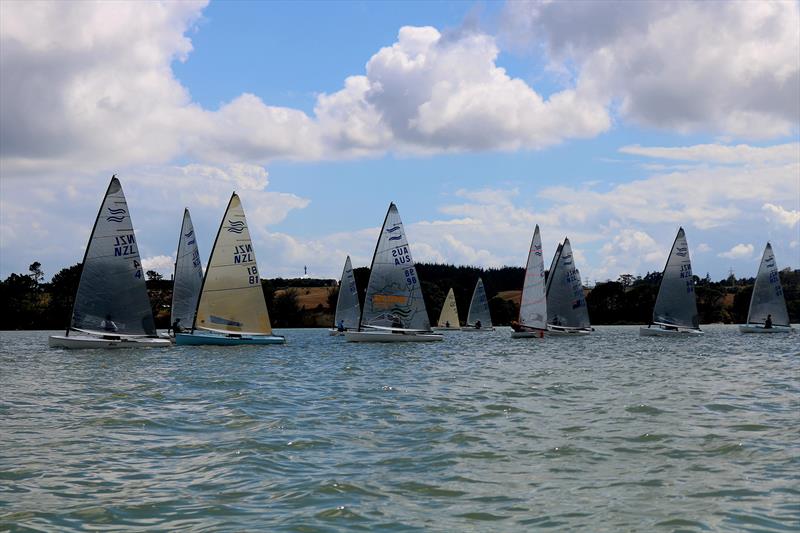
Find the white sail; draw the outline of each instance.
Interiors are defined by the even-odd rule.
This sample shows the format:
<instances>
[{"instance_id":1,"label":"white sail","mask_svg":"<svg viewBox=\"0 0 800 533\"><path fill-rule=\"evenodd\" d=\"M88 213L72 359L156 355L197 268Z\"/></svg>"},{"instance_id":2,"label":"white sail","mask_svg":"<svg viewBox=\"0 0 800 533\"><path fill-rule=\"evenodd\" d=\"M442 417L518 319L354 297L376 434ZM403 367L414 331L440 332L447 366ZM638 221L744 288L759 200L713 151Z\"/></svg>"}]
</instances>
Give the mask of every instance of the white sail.
<instances>
[{"instance_id":1,"label":"white sail","mask_svg":"<svg viewBox=\"0 0 800 533\"><path fill-rule=\"evenodd\" d=\"M438 327L459 327L459 320L456 302L453 289L450 288L444 302L437 324Z\"/></svg>"},{"instance_id":2,"label":"white sail","mask_svg":"<svg viewBox=\"0 0 800 533\"><path fill-rule=\"evenodd\" d=\"M790 326L789 318L784 295L780 281L779 273L771 244L768 242L763 253L752 294L747 320L747 324L762 324L766 321L767 315L771 315L773 325Z\"/></svg>"},{"instance_id":3,"label":"white sail","mask_svg":"<svg viewBox=\"0 0 800 533\"><path fill-rule=\"evenodd\" d=\"M185 209L179 239L174 274L173 290L170 323L175 324L177 320L179 326L185 329L190 328L194 321L194 316L203 280L202 267L194 229L188 209Z\"/></svg>"},{"instance_id":4,"label":"white sail","mask_svg":"<svg viewBox=\"0 0 800 533\"><path fill-rule=\"evenodd\" d=\"M520 303L519 323L530 328L546 329L547 307L545 289L545 277L540 232L537 224L532 239L526 266L524 283Z\"/></svg>"},{"instance_id":5,"label":"white sail","mask_svg":"<svg viewBox=\"0 0 800 533\"><path fill-rule=\"evenodd\" d=\"M88 243L83 262L81 276L74 304L70 327L81 331L134 336L155 336L156 329L147 291L136 240L126 200L119 180L114 176L111 180L100 209Z\"/></svg>"},{"instance_id":6,"label":"white sail","mask_svg":"<svg viewBox=\"0 0 800 533\"><path fill-rule=\"evenodd\" d=\"M684 230L680 228L672 247L663 274L653 313L653 323L678 327L698 329L699 325L699 318L688 246Z\"/></svg>"},{"instance_id":7,"label":"white sail","mask_svg":"<svg viewBox=\"0 0 800 533\"><path fill-rule=\"evenodd\" d=\"M413 330L430 331L430 324L415 266L411 256L409 245L396 206L391 203L379 236L373 259L361 320L359 326L380 326Z\"/></svg>"},{"instance_id":8,"label":"white sail","mask_svg":"<svg viewBox=\"0 0 800 533\"><path fill-rule=\"evenodd\" d=\"M565 238L564 244L560 245L547 280L547 302L548 324L570 328L590 328L589 316L579 272L575 267L573 255L569 239Z\"/></svg>"},{"instance_id":9,"label":"white sail","mask_svg":"<svg viewBox=\"0 0 800 533\"><path fill-rule=\"evenodd\" d=\"M492 324L488 300L482 279L478 278L472 297L468 312L467 321L467 326L475 326L479 320L482 328L491 328Z\"/></svg>"},{"instance_id":10,"label":"white sail","mask_svg":"<svg viewBox=\"0 0 800 533\"><path fill-rule=\"evenodd\" d=\"M266 335L270 335L272 330L256 263L256 259L245 215L239 197L233 193L218 231L208 264L197 309L194 327L218 332L240 334L246 333Z\"/></svg>"},{"instance_id":11,"label":"white sail","mask_svg":"<svg viewBox=\"0 0 800 533\"><path fill-rule=\"evenodd\" d=\"M341 323L345 329L357 329L360 316L360 308L357 289L350 257L347 256L343 270L340 283L335 315L334 327L338 327Z\"/></svg>"}]
</instances>

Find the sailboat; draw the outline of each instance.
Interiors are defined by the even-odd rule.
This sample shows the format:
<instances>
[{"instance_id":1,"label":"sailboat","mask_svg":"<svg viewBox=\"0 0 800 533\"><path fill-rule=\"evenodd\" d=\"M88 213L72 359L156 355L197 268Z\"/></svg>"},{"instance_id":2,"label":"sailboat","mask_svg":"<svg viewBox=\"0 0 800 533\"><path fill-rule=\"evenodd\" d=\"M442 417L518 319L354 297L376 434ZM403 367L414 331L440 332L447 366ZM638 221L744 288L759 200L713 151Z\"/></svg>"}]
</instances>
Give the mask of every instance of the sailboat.
<instances>
[{"instance_id":1,"label":"sailboat","mask_svg":"<svg viewBox=\"0 0 800 533\"><path fill-rule=\"evenodd\" d=\"M432 332L417 273L411 256L410 249L398 211L394 203L390 203L376 246L371 266L370 277L357 331L347 331L344 336L348 342L420 342L441 341L444 336Z\"/></svg>"},{"instance_id":2,"label":"sailboat","mask_svg":"<svg viewBox=\"0 0 800 533\"><path fill-rule=\"evenodd\" d=\"M547 327L547 307L545 287L545 276L541 240L539 226L536 225L529 250L526 266L524 283L520 301L520 308L518 320L512 324L512 338L543 337Z\"/></svg>"},{"instance_id":3,"label":"sailboat","mask_svg":"<svg viewBox=\"0 0 800 533\"><path fill-rule=\"evenodd\" d=\"M703 334L699 327L699 318L687 240L683 228L679 228L663 272L658 294L654 308L652 321L648 326L640 328L640 336L663 336L694 335Z\"/></svg>"},{"instance_id":4,"label":"sailboat","mask_svg":"<svg viewBox=\"0 0 800 533\"><path fill-rule=\"evenodd\" d=\"M546 284L547 313L548 331L553 335L586 335L592 331L579 271L576 269L569 239L565 238L564 242L559 245L552 262Z\"/></svg>"},{"instance_id":5,"label":"sailboat","mask_svg":"<svg viewBox=\"0 0 800 533\"><path fill-rule=\"evenodd\" d=\"M482 279L478 278L473 293L468 313L466 326L461 328L462 331L494 331L495 329L492 324L489 306L487 297Z\"/></svg>"},{"instance_id":6,"label":"sailboat","mask_svg":"<svg viewBox=\"0 0 800 533\"><path fill-rule=\"evenodd\" d=\"M243 208L238 196L234 191L223 217L212 249L196 308L191 332L176 334L176 345L250 345L283 344L286 339L282 336L273 335L266 304L257 267L255 254Z\"/></svg>"},{"instance_id":7,"label":"sailboat","mask_svg":"<svg viewBox=\"0 0 800 533\"><path fill-rule=\"evenodd\" d=\"M432 329L435 331L460 330L458 313L453 288L450 288L445 299L439 318L437 322L437 326Z\"/></svg>"},{"instance_id":8,"label":"sailboat","mask_svg":"<svg viewBox=\"0 0 800 533\"><path fill-rule=\"evenodd\" d=\"M350 257L348 254L344 265L340 283L334 321L334 327L329 330L329 335L344 335L345 330L357 330L360 316L360 308L356 283Z\"/></svg>"},{"instance_id":9,"label":"sailboat","mask_svg":"<svg viewBox=\"0 0 800 533\"><path fill-rule=\"evenodd\" d=\"M179 237L176 260L174 267L173 287L170 322L175 333L190 329L194 321L194 316L203 281L202 267L196 238L189 210L185 209Z\"/></svg>"},{"instance_id":10,"label":"sailboat","mask_svg":"<svg viewBox=\"0 0 800 533\"><path fill-rule=\"evenodd\" d=\"M768 242L765 248L754 285L746 324L738 326L741 333L779 333L792 332L784 295L774 254L770 243ZM771 320L772 327L764 327L768 316Z\"/></svg>"},{"instance_id":11,"label":"sailboat","mask_svg":"<svg viewBox=\"0 0 800 533\"><path fill-rule=\"evenodd\" d=\"M63 348L117 348L170 346L169 340L158 338L146 286L138 248L126 200L120 182L113 175L96 218L85 252L80 279L74 302L70 323L64 335L49 336L49 346Z\"/></svg>"}]
</instances>

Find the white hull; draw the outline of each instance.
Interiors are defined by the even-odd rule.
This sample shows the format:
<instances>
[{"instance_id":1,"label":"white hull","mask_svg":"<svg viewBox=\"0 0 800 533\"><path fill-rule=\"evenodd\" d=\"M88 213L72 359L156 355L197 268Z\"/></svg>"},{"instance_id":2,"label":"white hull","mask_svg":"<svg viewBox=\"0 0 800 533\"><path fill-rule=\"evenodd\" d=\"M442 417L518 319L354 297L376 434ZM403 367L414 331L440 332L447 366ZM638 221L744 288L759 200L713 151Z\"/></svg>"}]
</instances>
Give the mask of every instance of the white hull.
<instances>
[{"instance_id":1,"label":"white hull","mask_svg":"<svg viewBox=\"0 0 800 533\"><path fill-rule=\"evenodd\" d=\"M430 342L443 340L443 335L431 333L409 333L385 331L347 331L345 337L347 342Z\"/></svg>"},{"instance_id":2,"label":"white hull","mask_svg":"<svg viewBox=\"0 0 800 533\"><path fill-rule=\"evenodd\" d=\"M130 348L167 347L171 345L170 340L161 338L142 337L132 338L105 338L97 336L82 334L74 335L54 335L49 337L49 346L55 348L80 349L89 349L98 348L107 349Z\"/></svg>"},{"instance_id":3,"label":"white hull","mask_svg":"<svg viewBox=\"0 0 800 533\"><path fill-rule=\"evenodd\" d=\"M585 336L590 334L592 330L591 329L567 328L560 328L552 327L548 326L547 332L548 336L566 336L570 337L581 336Z\"/></svg>"},{"instance_id":4,"label":"white hull","mask_svg":"<svg viewBox=\"0 0 800 533\"><path fill-rule=\"evenodd\" d=\"M646 327L642 326L639 331L641 336L653 336L676 337L682 337L703 335L705 333L698 329L668 329L658 326Z\"/></svg>"},{"instance_id":5,"label":"white hull","mask_svg":"<svg viewBox=\"0 0 800 533\"><path fill-rule=\"evenodd\" d=\"M466 326L460 328L460 331L471 332L490 332L495 331L495 327L491 327L485 328L487 327L478 328Z\"/></svg>"},{"instance_id":6,"label":"white hull","mask_svg":"<svg viewBox=\"0 0 800 533\"><path fill-rule=\"evenodd\" d=\"M781 333L790 333L795 332L793 328L789 326L774 326L771 328L766 328L762 325L752 324L745 324L737 326L741 333L754 333L758 334Z\"/></svg>"},{"instance_id":7,"label":"white hull","mask_svg":"<svg viewBox=\"0 0 800 533\"><path fill-rule=\"evenodd\" d=\"M543 338L545 331L543 330L524 330L522 331L513 331L511 335L512 338Z\"/></svg>"}]
</instances>

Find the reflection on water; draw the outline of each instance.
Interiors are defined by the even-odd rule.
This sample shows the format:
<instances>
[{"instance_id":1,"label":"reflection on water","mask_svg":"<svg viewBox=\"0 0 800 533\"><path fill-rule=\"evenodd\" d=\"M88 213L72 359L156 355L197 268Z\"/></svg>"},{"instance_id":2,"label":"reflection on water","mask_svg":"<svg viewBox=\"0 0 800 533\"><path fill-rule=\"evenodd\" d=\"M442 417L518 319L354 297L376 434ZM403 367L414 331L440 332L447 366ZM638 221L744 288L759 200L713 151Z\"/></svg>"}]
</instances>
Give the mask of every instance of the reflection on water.
<instances>
[{"instance_id":1,"label":"reflection on water","mask_svg":"<svg viewBox=\"0 0 800 533\"><path fill-rule=\"evenodd\" d=\"M798 335L741 335L731 326L707 326L705 337L688 339L640 338L636 327L601 327L588 338L510 339L509 328L479 335L448 332L443 343L396 345L348 344L322 330L286 330L288 345L261 347L174 347L166 350L66 351L48 349L46 332L0 332L0 529L78 530L115 528L185 530L464 530L582 529L596 531L647 530L796 530L800 521L800 402Z\"/></svg>"}]
</instances>

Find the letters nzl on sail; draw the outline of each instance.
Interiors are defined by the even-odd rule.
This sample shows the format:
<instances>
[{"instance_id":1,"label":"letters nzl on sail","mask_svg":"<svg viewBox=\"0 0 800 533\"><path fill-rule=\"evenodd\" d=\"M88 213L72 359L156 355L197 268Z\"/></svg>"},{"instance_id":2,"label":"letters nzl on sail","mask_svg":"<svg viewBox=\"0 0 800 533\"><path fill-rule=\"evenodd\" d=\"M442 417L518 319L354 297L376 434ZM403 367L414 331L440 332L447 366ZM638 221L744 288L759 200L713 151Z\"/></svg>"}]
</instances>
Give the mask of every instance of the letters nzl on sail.
<instances>
[{"instance_id":1,"label":"letters nzl on sail","mask_svg":"<svg viewBox=\"0 0 800 533\"><path fill-rule=\"evenodd\" d=\"M115 241L114 246L114 257L133 255L137 253L134 234L127 234L129 235L114 236Z\"/></svg>"},{"instance_id":2,"label":"letters nzl on sail","mask_svg":"<svg viewBox=\"0 0 800 533\"><path fill-rule=\"evenodd\" d=\"M246 244L244 245L234 245L234 251L233 256L234 264L253 262L254 260L252 253L252 244Z\"/></svg>"}]
</instances>

